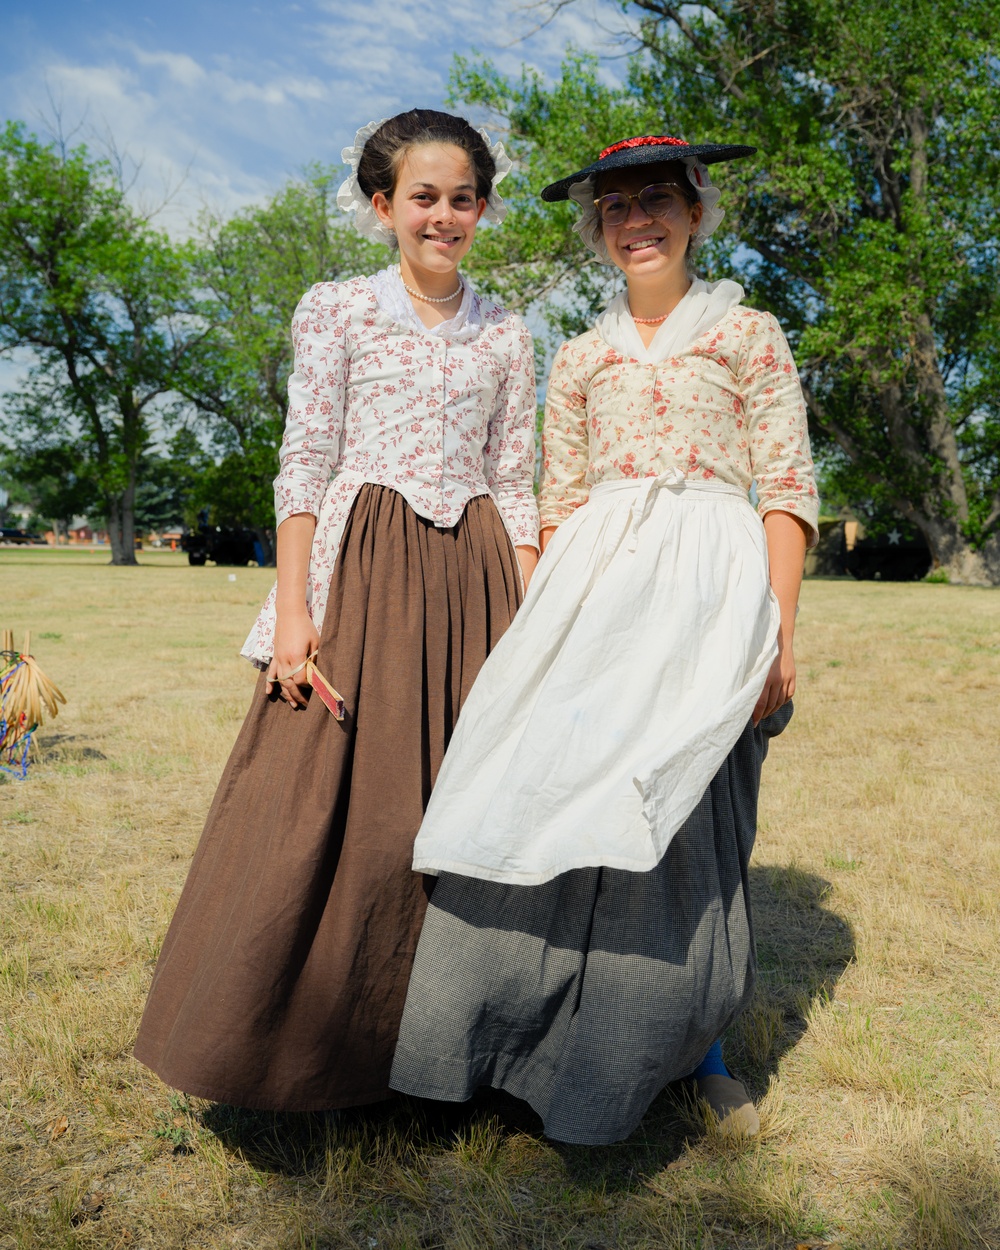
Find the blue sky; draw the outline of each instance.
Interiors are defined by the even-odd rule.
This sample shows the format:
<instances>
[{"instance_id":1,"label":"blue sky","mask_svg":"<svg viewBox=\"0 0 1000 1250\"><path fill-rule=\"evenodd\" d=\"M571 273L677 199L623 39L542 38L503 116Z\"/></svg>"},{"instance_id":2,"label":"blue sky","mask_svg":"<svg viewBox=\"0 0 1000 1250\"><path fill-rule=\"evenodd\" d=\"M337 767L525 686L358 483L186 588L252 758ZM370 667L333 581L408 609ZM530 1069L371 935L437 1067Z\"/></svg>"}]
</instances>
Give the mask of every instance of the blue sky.
<instances>
[{"instance_id":1,"label":"blue sky","mask_svg":"<svg viewBox=\"0 0 1000 1250\"><path fill-rule=\"evenodd\" d=\"M310 160L335 161L359 125L415 105L442 106L453 54L480 51L513 73L525 62L554 76L568 45L614 55L625 20L615 0L577 0L539 30L539 5L523 0L305 0L301 3L242 4L229 0L157 0L156 4L98 0L55 3L0 0L0 117L21 119L42 135L60 113L63 127L98 150L110 142L141 166L134 193L147 208L173 195L157 219L168 229L181 234L202 206L225 212L267 194Z\"/></svg>"}]
</instances>

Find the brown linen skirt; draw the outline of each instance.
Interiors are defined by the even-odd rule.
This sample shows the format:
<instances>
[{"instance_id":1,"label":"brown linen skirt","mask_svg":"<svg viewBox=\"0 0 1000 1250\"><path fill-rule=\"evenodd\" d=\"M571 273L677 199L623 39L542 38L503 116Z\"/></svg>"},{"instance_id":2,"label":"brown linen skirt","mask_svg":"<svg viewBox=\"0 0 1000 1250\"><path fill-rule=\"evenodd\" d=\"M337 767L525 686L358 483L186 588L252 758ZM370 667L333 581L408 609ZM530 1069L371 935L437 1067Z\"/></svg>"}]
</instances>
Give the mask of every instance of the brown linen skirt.
<instances>
[{"instance_id":1,"label":"brown linen skirt","mask_svg":"<svg viewBox=\"0 0 1000 1250\"><path fill-rule=\"evenodd\" d=\"M492 498L473 498L456 527L438 530L389 488L366 483L354 504L335 567L316 666L345 697L346 719L338 723L315 696L301 712L265 695L263 674L221 781L156 968L135 1048L136 1057L173 1086L187 1093L243 1107L279 1110L323 1110L388 1098L389 1073L430 882L411 870L413 841L461 706L487 654L506 630L521 597L516 557Z\"/></svg>"}]
</instances>

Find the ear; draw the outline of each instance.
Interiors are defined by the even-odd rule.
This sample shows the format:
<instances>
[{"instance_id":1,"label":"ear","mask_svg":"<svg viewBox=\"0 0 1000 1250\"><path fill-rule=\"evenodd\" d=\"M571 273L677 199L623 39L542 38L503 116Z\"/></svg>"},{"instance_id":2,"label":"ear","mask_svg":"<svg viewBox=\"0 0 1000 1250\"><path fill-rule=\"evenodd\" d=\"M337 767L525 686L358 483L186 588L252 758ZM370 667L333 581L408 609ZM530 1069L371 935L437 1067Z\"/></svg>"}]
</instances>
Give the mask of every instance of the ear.
<instances>
[{"instance_id":1,"label":"ear","mask_svg":"<svg viewBox=\"0 0 1000 1250\"><path fill-rule=\"evenodd\" d=\"M477 221L481 220L487 206L487 201L484 197L477 200Z\"/></svg>"},{"instance_id":2,"label":"ear","mask_svg":"<svg viewBox=\"0 0 1000 1250\"><path fill-rule=\"evenodd\" d=\"M391 203L383 192L376 192L372 198L372 205L375 210L376 214L383 225L394 230L394 224Z\"/></svg>"},{"instance_id":3,"label":"ear","mask_svg":"<svg viewBox=\"0 0 1000 1250\"><path fill-rule=\"evenodd\" d=\"M691 229L690 233L693 235L697 230L701 222L703 214L703 206L700 201L692 206L690 219Z\"/></svg>"}]
</instances>

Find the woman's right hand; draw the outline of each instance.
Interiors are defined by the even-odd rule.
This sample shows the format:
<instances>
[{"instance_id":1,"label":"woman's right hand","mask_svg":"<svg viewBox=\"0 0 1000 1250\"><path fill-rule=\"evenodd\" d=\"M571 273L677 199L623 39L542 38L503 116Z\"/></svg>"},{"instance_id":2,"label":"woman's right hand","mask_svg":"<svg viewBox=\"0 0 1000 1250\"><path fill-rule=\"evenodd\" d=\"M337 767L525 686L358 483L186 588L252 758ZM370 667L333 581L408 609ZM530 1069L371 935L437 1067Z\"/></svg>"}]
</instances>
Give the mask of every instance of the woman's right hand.
<instances>
[{"instance_id":1,"label":"woman's right hand","mask_svg":"<svg viewBox=\"0 0 1000 1250\"><path fill-rule=\"evenodd\" d=\"M274 653L267 672L267 695L277 691L280 697L294 709L306 706L308 685L305 674L305 660L319 648L320 636L304 604L301 611L279 613L276 622L274 640Z\"/></svg>"}]
</instances>

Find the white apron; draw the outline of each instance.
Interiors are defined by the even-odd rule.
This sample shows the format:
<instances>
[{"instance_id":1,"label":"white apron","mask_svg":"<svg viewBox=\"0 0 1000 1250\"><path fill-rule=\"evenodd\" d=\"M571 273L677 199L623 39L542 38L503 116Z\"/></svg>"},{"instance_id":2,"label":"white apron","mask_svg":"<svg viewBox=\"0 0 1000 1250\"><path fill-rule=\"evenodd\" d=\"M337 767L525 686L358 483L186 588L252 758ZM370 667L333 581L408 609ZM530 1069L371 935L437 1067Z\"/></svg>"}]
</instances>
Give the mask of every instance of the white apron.
<instances>
[{"instance_id":1,"label":"white apron","mask_svg":"<svg viewBox=\"0 0 1000 1250\"><path fill-rule=\"evenodd\" d=\"M778 605L769 585L764 527L744 492L732 485L684 479L678 469L655 478L603 482L553 536L512 625L485 663L462 711L416 841L413 868L433 875L444 871L520 885L540 884L570 869L603 865L640 872L654 868L749 721L777 651Z\"/></svg>"}]
</instances>

